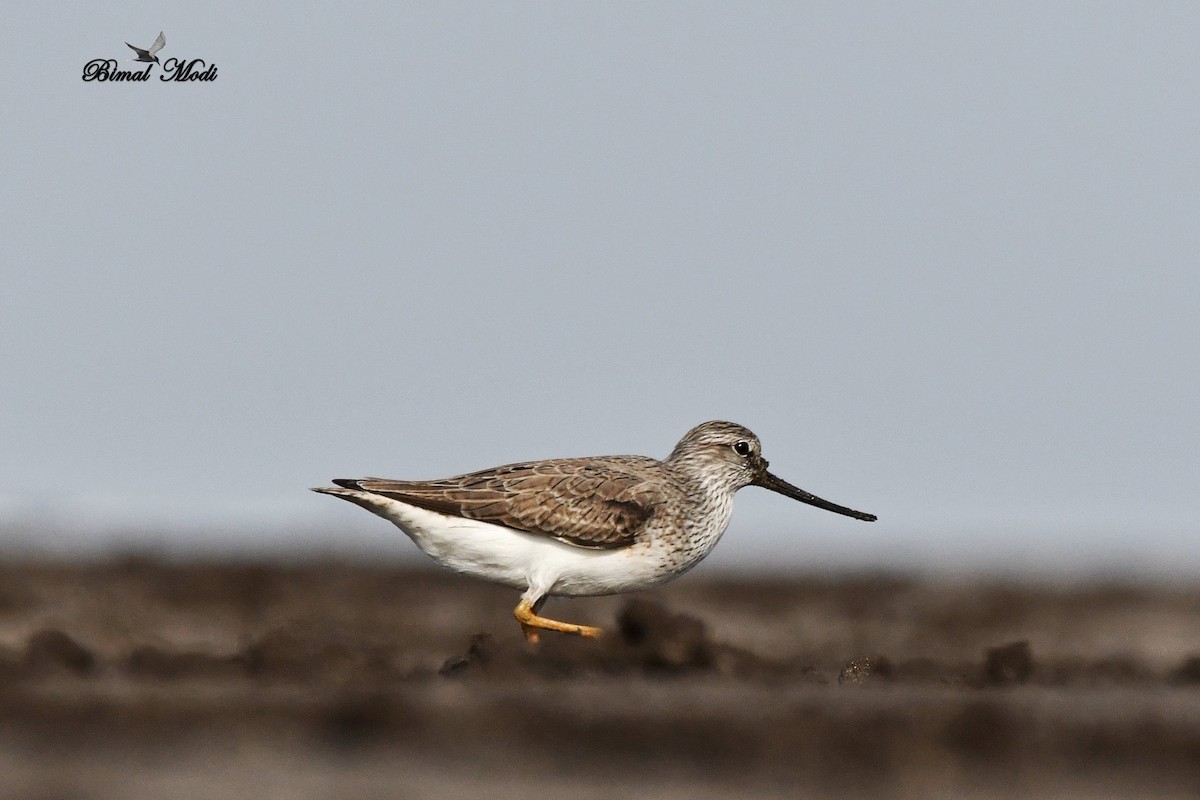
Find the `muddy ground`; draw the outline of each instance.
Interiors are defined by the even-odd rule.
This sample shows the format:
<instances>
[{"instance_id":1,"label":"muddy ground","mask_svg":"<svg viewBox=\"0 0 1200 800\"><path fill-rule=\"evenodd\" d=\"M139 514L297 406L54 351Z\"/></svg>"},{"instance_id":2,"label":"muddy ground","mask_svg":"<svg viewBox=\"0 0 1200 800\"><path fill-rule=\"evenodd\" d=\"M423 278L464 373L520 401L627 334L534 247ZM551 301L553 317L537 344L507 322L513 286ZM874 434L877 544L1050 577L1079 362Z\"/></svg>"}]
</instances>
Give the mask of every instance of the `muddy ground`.
<instances>
[{"instance_id":1,"label":"muddy ground","mask_svg":"<svg viewBox=\"0 0 1200 800\"><path fill-rule=\"evenodd\" d=\"M663 589L634 596L550 602L546 614L605 627L610 634L597 643L547 634L536 652L525 645L511 616L515 592L443 573L411 567L346 565L170 565L137 559L83 566L0 563L0 797L45 800L204 798L528 798L861 797L1200 797L1200 585L1180 587L836 576L759 579L692 574Z\"/></svg>"}]
</instances>

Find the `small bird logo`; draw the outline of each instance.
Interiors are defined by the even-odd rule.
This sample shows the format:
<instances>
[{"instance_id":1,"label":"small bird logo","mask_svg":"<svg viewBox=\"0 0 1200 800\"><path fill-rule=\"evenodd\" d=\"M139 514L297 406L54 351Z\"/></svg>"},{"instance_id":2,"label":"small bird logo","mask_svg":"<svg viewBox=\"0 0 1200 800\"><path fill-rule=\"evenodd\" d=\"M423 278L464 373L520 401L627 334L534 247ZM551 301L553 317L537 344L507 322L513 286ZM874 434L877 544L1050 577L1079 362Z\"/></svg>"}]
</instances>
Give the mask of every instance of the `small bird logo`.
<instances>
[{"instance_id":1,"label":"small bird logo","mask_svg":"<svg viewBox=\"0 0 1200 800\"><path fill-rule=\"evenodd\" d=\"M166 45L164 32L160 32L158 36L149 49L141 49L126 42L127 46L131 48L137 55L135 61L142 62L160 63L156 54Z\"/></svg>"}]
</instances>

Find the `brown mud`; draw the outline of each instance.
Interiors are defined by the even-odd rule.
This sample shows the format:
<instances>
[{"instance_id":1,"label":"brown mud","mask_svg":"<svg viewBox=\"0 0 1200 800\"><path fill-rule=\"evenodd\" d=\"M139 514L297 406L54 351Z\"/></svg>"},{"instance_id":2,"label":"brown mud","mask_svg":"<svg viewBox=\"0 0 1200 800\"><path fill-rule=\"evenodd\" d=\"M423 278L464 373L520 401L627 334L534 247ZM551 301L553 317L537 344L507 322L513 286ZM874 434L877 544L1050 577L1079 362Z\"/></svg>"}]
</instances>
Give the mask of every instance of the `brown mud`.
<instances>
[{"instance_id":1,"label":"brown mud","mask_svg":"<svg viewBox=\"0 0 1200 800\"><path fill-rule=\"evenodd\" d=\"M1126 584L1024 585L1013 582L841 576L756 579L693 574L661 590L624 597L551 601L543 613L607 629L599 642L545 633L537 650L526 646L511 615L517 593L436 571L355 565L171 565L136 559L99 566L0 564L0 796L20 799L199 798L632 797L1200 797L1200 589Z\"/></svg>"}]
</instances>

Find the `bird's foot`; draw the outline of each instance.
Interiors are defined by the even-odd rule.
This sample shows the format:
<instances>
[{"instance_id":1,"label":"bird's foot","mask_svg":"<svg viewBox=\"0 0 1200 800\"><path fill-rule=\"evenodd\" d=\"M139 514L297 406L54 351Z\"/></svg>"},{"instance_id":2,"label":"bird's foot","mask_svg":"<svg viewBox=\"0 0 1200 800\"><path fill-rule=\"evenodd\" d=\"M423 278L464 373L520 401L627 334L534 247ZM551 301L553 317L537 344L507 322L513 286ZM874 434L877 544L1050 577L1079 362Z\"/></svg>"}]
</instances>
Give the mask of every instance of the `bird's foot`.
<instances>
[{"instance_id":1,"label":"bird's foot","mask_svg":"<svg viewBox=\"0 0 1200 800\"><path fill-rule=\"evenodd\" d=\"M540 640L540 630L551 630L597 640L604 634L601 628L559 621L537 615L531 603L523 599L515 610L514 615L520 624L528 644L536 645Z\"/></svg>"}]
</instances>

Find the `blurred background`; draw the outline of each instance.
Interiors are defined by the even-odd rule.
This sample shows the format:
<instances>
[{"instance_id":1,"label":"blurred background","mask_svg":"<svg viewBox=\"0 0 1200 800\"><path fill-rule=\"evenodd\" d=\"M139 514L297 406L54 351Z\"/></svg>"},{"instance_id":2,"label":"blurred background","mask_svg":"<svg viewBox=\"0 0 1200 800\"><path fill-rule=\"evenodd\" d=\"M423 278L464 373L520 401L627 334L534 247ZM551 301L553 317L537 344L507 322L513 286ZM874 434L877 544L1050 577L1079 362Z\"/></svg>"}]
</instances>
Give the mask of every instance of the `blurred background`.
<instances>
[{"instance_id":1,"label":"blurred background","mask_svg":"<svg viewBox=\"0 0 1200 800\"><path fill-rule=\"evenodd\" d=\"M6 241L0 307L0 516L7 548L74 555L121 547L222 555L324 551L373 557L414 553L385 523L304 490L336 476L440 477L521 459L613 453L666 454L688 427L725 417L755 429L779 474L817 494L880 515L870 527L747 490L714 564L1192 573L1200 564L1193 517L1200 436L1194 417L1200 397L1200 148L1199 8L1188 4L1005 4L981 10L952 3L846 6L842 4L275 4L126 2L13 7L5 26L0 211ZM124 83L83 83L86 61L133 57L124 42L146 47L165 30L163 58L202 59L219 67L212 83Z\"/></svg>"},{"instance_id":2,"label":"blurred background","mask_svg":"<svg viewBox=\"0 0 1200 800\"><path fill-rule=\"evenodd\" d=\"M1200 791L1200 551L1193 511L1200 465L1200 146L1200 6L1186 3L334 3L128 2L13 5L0 32L0 579L0 768L6 797L34 800L389 797L896 797L1195 797ZM599 644L555 636L528 650L511 615L516 592L433 571L397 529L357 508L306 491L335 477L437 478L523 459L629 453L664 457L689 427L716 417L750 426L778 475L825 498L879 515L870 526L752 488L740 494L730 533L705 564L678 582L634 596L552 602L551 615L607 629ZM146 48L164 31L161 56L216 65L216 81L117 83L82 82L84 64Z\"/></svg>"}]
</instances>

